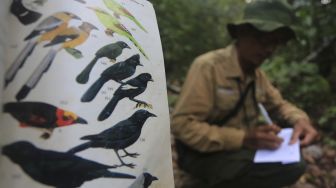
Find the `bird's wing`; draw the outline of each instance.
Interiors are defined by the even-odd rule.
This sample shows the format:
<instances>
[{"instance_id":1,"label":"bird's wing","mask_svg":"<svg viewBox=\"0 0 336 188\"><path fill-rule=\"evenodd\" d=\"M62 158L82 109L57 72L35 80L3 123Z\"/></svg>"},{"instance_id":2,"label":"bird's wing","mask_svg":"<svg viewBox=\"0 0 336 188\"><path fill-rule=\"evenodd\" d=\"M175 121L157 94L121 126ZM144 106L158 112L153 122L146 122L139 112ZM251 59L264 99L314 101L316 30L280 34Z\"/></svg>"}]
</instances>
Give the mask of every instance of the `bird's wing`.
<instances>
[{"instance_id":1,"label":"bird's wing","mask_svg":"<svg viewBox=\"0 0 336 188\"><path fill-rule=\"evenodd\" d=\"M78 36L79 38L79 34L77 33L61 33L55 37L51 42L44 46L50 46L63 43L69 41L76 39Z\"/></svg>"},{"instance_id":2,"label":"bird's wing","mask_svg":"<svg viewBox=\"0 0 336 188\"><path fill-rule=\"evenodd\" d=\"M128 10L121 6L119 6L120 11L124 14L123 15L127 16L128 17L134 18L134 17Z\"/></svg>"},{"instance_id":3,"label":"bird's wing","mask_svg":"<svg viewBox=\"0 0 336 188\"><path fill-rule=\"evenodd\" d=\"M38 25L34 30L41 31L48 31L53 30L53 29L58 27L59 25L63 23L64 22L54 17L50 17L48 18Z\"/></svg>"},{"instance_id":4,"label":"bird's wing","mask_svg":"<svg viewBox=\"0 0 336 188\"><path fill-rule=\"evenodd\" d=\"M122 32L124 32L131 36L132 36L132 35L128 29L122 24L121 23L116 23L114 26L119 29L117 30L120 30L119 33Z\"/></svg>"},{"instance_id":5,"label":"bird's wing","mask_svg":"<svg viewBox=\"0 0 336 188\"><path fill-rule=\"evenodd\" d=\"M102 13L96 12L96 15L101 23L107 28L113 28L116 22L117 23L118 23L116 18L111 15L107 13Z\"/></svg>"},{"instance_id":6,"label":"bird's wing","mask_svg":"<svg viewBox=\"0 0 336 188\"><path fill-rule=\"evenodd\" d=\"M136 132L138 132L138 130L136 126L134 126L134 123L128 120L123 120L111 128L104 131L100 134L102 138L109 138L106 140L113 141L121 141L133 137Z\"/></svg>"},{"instance_id":7,"label":"bird's wing","mask_svg":"<svg viewBox=\"0 0 336 188\"><path fill-rule=\"evenodd\" d=\"M45 159L47 159L43 162L44 168L54 169L52 170L57 171L58 171L63 174L65 170L68 174L84 173L87 173L91 171L110 168L110 166L101 164L96 162L85 159L69 153L57 152L53 151L45 150L42 157Z\"/></svg>"},{"instance_id":8,"label":"bird's wing","mask_svg":"<svg viewBox=\"0 0 336 188\"><path fill-rule=\"evenodd\" d=\"M54 124L56 120L56 107L53 106L45 103L35 102L26 102L22 103L17 103L15 108L17 109L13 112L13 114L19 121L24 122L30 125L42 126L43 125L49 124L50 126Z\"/></svg>"},{"instance_id":9,"label":"bird's wing","mask_svg":"<svg viewBox=\"0 0 336 188\"><path fill-rule=\"evenodd\" d=\"M127 34L129 33L124 32L124 33L121 34L127 37L127 38L133 42L133 43L145 57L148 59L148 57L145 52L141 46L132 35Z\"/></svg>"},{"instance_id":10,"label":"bird's wing","mask_svg":"<svg viewBox=\"0 0 336 188\"><path fill-rule=\"evenodd\" d=\"M111 66L107 69L100 75L104 76L108 76L113 75L114 78L119 78L128 73L129 72L128 69L123 62L118 62L120 63L117 63Z\"/></svg>"}]
</instances>

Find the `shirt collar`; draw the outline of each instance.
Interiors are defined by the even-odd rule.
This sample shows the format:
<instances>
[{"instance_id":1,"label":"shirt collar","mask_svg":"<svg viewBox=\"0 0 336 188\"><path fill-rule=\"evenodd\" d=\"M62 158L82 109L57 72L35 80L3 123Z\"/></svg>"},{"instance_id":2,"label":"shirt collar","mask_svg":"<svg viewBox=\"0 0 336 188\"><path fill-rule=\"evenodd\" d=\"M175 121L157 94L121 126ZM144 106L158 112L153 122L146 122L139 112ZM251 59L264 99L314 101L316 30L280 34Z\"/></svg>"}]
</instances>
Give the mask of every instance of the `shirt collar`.
<instances>
[{"instance_id":1,"label":"shirt collar","mask_svg":"<svg viewBox=\"0 0 336 188\"><path fill-rule=\"evenodd\" d=\"M227 48L223 49L226 51L226 57L227 61L223 62L223 64L225 72L225 76L228 78L244 80L244 77L242 70L239 63L238 56L238 52L235 44L231 44ZM256 74L255 75L245 78L246 80L254 79ZM254 72L256 73L258 69ZM223 53L222 55L224 55Z\"/></svg>"}]
</instances>

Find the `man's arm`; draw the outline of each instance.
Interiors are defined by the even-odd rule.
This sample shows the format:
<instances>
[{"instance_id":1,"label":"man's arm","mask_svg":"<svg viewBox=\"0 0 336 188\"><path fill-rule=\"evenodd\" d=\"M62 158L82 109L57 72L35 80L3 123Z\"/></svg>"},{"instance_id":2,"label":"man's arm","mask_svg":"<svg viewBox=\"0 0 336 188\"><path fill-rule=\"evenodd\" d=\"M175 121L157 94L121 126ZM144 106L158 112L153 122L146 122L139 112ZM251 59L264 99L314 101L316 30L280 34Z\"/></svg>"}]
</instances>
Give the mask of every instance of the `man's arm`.
<instances>
[{"instance_id":1,"label":"man's arm","mask_svg":"<svg viewBox=\"0 0 336 188\"><path fill-rule=\"evenodd\" d=\"M274 112L282 118L289 122L293 126L294 130L291 140L292 144L301 138L300 144L303 146L309 145L318 135L317 131L314 129L308 116L305 112L296 107L292 104L283 99L280 93L270 82L264 73L262 73L262 80L264 81L266 94L266 101L264 105L270 112Z\"/></svg>"},{"instance_id":2,"label":"man's arm","mask_svg":"<svg viewBox=\"0 0 336 188\"><path fill-rule=\"evenodd\" d=\"M225 127L221 127L214 125L209 125L206 121L214 105L215 87L213 71L211 64L204 63L204 60L197 59L192 65L189 71L181 94L179 100L172 117L172 130L176 138L180 140L194 149L203 152L210 152L224 150L230 150L239 149L242 145L243 139L245 134L244 130L240 129Z\"/></svg>"}]
</instances>

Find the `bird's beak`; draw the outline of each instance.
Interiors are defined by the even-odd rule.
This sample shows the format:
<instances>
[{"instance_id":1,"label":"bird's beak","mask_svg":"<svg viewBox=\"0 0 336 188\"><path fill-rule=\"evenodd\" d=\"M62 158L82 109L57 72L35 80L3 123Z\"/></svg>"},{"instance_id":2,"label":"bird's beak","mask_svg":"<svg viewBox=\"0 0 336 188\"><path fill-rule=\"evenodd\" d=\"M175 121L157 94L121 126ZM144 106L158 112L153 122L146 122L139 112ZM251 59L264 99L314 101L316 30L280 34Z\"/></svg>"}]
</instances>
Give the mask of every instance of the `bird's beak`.
<instances>
[{"instance_id":1,"label":"bird's beak","mask_svg":"<svg viewBox=\"0 0 336 188\"><path fill-rule=\"evenodd\" d=\"M129 46L126 46L126 48L131 49Z\"/></svg>"},{"instance_id":2,"label":"bird's beak","mask_svg":"<svg viewBox=\"0 0 336 188\"><path fill-rule=\"evenodd\" d=\"M80 117L79 116L75 122L79 124L88 124L88 122L84 119Z\"/></svg>"},{"instance_id":3,"label":"bird's beak","mask_svg":"<svg viewBox=\"0 0 336 188\"><path fill-rule=\"evenodd\" d=\"M152 181L158 180L158 178L154 176L152 177Z\"/></svg>"},{"instance_id":4,"label":"bird's beak","mask_svg":"<svg viewBox=\"0 0 336 188\"><path fill-rule=\"evenodd\" d=\"M154 80L152 79L148 80L154 82Z\"/></svg>"},{"instance_id":5,"label":"bird's beak","mask_svg":"<svg viewBox=\"0 0 336 188\"><path fill-rule=\"evenodd\" d=\"M142 66L144 65L140 63L137 65Z\"/></svg>"},{"instance_id":6,"label":"bird's beak","mask_svg":"<svg viewBox=\"0 0 336 188\"><path fill-rule=\"evenodd\" d=\"M158 117L156 115L149 112L149 117Z\"/></svg>"}]
</instances>

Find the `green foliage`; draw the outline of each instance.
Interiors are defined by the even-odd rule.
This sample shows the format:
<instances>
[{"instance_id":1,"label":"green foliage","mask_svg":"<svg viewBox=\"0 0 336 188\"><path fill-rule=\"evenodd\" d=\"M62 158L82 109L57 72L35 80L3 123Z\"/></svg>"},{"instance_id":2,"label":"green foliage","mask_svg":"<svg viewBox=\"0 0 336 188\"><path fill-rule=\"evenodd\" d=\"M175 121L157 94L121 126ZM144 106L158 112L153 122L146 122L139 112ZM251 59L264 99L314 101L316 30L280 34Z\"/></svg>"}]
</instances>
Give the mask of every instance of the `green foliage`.
<instances>
[{"instance_id":1,"label":"green foliage","mask_svg":"<svg viewBox=\"0 0 336 188\"><path fill-rule=\"evenodd\" d=\"M336 1L331 1L327 4L323 4L319 1L295 0L287 0L294 6L296 14L298 18L298 22L295 28L296 30L297 39L287 44L287 46L279 49L275 56L266 62L263 67L276 86L281 90L284 97L305 110L312 118L316 122L325 130L331 130L331 127L336 127L336 65L335 61L336 57ZM157 14L159 26L164 51L166 70L169 81L183 81L185 74L194 58L207 51L224 47L231 41L226 30L226 24L239 19L242 17L243 9L246 4L245 0L210 0L152 0ZM170 97L170 105L176 101L175 97Z\"/></svg>"},{"instance_id":2,"label":"green foliage","mask_svg":"<svg viewBox=\"0 0 336 188\"><path fill-rule=\"evenodd\" d=\"M209 1L199 0L158 0L153 2L157 14L160 33L164 51L165 62L168 78L175 79L177 75L179 77L185 74L190 64L195 57L210 50L221 48L229 43L230 39L226 30L226 24L231 21L240 17L242 13L242 8L244 4L242 0L213 0Z\"/></svg>"},{"instance_id":3,"label":"green foliage","mask_svg":"<svg viewBox=\"0 0 336 188\"><path fill-rule=\"evenodd\" d=\"M267 73L272 81L279 87L282 92L282 94L285 98L301 107L314 110L318 104L326 102L325 100L329 98L328 94L330 94L330 88L328 83L325 78L318 74L318 69L317 65L313 64L301 64L296 62L290 63L286 63L284 56L277 56L270 61L271 62L266 62L263 66L263 68ZM322 93L323 93L325 97L315 98Z\"/></svg>"}]
</instances>

